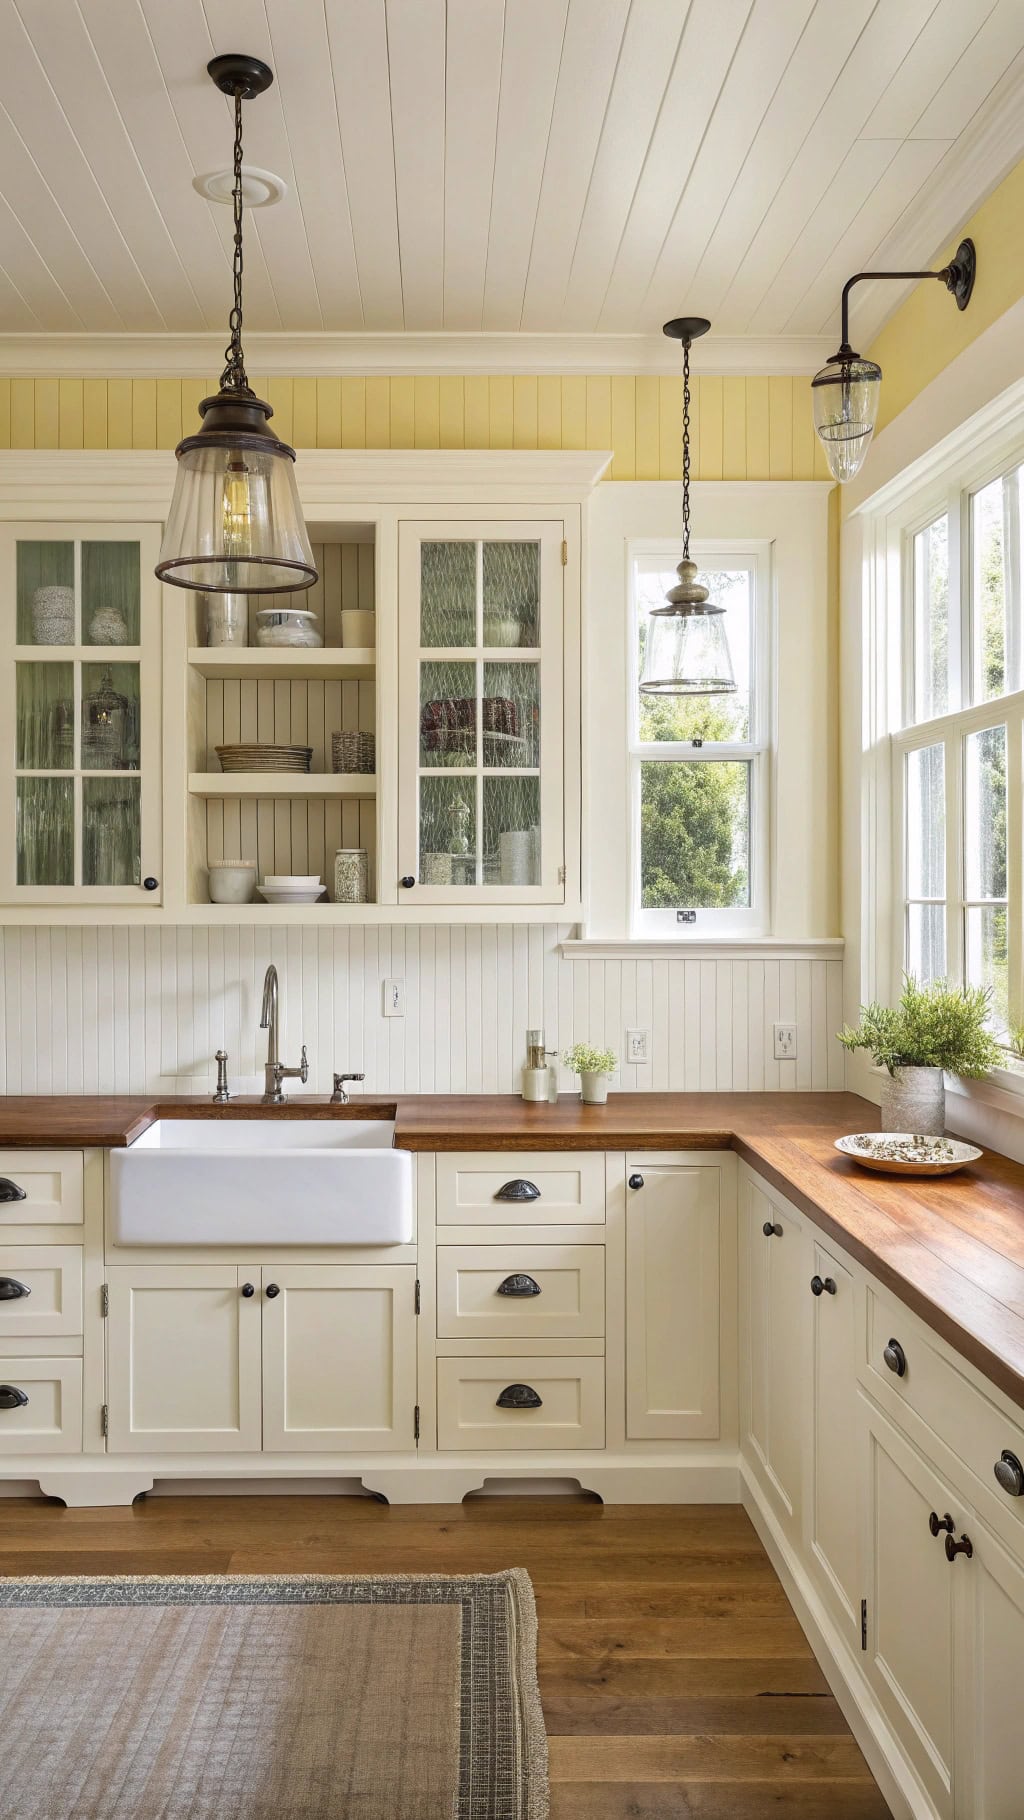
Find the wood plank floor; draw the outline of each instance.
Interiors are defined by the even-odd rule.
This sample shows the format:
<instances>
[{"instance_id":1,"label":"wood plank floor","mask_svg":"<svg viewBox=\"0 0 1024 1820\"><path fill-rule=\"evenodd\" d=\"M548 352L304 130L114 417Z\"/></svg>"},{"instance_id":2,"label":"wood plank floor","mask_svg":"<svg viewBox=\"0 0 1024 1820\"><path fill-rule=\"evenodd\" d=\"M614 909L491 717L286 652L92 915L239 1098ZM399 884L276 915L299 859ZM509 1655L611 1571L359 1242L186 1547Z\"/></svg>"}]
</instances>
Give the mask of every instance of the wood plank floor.
<instances>
[{"instance_id":1,"label":"wood plank floor","mask_svg":"<svg viewBox=\"0 0 1024 1820\"><path fill-rule=\"evenodd\" d=\"M368 1499L301 1497L156 1497L125 1510L70 1510L38 1500L0 1500L0 1574L252 1572L474 1572L523 1565L531 1574L538 1601L540 1678L551 1751L552 1820L858 1820L887 1820L889 1811L831 1695L748 1517L734 1506L622 1507L555 1499L473 1500L462 1506L384 1507Z\"/></svg>"}]
</instances>

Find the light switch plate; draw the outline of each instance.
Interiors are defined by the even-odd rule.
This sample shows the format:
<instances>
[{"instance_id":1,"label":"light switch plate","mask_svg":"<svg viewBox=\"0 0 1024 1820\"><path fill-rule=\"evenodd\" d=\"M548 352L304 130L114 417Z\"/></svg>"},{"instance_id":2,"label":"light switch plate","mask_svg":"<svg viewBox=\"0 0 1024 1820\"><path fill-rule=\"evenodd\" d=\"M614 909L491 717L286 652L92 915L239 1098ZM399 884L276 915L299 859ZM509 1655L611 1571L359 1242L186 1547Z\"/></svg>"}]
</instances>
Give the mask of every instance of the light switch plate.
<instances>
[{"instance_id":1,"label":"light switch plate","mask_svg":"<svg viewBox=\"0 0 1024 1820\"><path fill-rule=\"evenodd\" d=\"M405 1016L405 1001L404 978L390 977L383 980L383 999L382 1008L384 1018Z\"/></svg>"},{"instance_id":2,"label":"light switch plate","mask_svg":"<svg viewBox=\"0 0 1024 1820\"><path fill-rule=\"evenodd\" d=\"M626 1054L625 1059L628 1064L645 1064L649 1062L649 1030L642 1028L628 1028L626 1032Z\"/></svg>"},{"instance_id":3,"label":"light switch plate","mask_svg":"<svg viewBox=\"0 0 1024 1820\"><path fill-rule=\"evenodd\" d=\"M795 1060L797 1055L797 1028L795 1023L787 1022L775 1022L773 1026L774 1048L774 1060Z\"/></svg>"}]
</instances>

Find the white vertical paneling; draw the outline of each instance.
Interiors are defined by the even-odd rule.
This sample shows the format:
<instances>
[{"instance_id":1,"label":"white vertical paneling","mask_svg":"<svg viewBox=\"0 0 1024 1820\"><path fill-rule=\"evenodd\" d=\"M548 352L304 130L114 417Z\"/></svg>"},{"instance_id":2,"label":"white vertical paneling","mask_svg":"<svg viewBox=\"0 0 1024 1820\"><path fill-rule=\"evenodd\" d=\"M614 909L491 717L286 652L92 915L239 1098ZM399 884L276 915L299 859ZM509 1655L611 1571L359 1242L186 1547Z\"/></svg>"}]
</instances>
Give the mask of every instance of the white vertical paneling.
<instances>
[{"instance_id":1,"label":"white vertical paneling","mask_svg":"<svg viewBox=\"0 0 1024 1820\"><path fill-rule=\"evenodd\" d=\"M516 1092L528 1027L541 1025L551 1051L585 1040L624 1055L626 1027L647 1029L649 1062L622 1066L617 1086L630 1091L833 1089L843 1086L843 1055L834 1037L842 1018L842 961L687 958L570 960L557 951L568 930L556 925L278 927L0 929L0 1078L7 1093L213 1092L216 1048L227 1048L232 1086L247 1092L261 1086L265 1039L258 1029L263 974L272 959L280 975L282 1055L291 1064L307 1044L311 1091L329 1092L333 1070L364 1070L369 1092ZM797 1061L774 1062L772 1024L780 1018L797 1022ZM382 981L391 974L405 981L405 1018L383 1018Z\"/></svg>"}]
</instances>

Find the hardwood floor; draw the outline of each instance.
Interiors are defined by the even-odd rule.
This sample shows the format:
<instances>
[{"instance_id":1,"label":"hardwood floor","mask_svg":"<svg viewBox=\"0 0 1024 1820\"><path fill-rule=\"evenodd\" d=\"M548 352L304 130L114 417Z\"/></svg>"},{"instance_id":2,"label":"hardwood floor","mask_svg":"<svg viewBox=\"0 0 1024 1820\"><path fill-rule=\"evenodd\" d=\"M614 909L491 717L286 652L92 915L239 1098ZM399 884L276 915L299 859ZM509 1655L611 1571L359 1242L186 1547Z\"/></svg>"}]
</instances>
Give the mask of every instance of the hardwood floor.
<instances>
[{"instance_id":1,"label":"hardwood floor","mask_svg":"<svg viewBox=\"0 0 1024 1820\"><path fill-rule=\"evenodd\" d=\"M69 1510L37 1500L0 1500L0 1574L252 1572L472 1572L524 1565L532 1577L538 1602L540 1682L550 1741L553 1820L766 1820L886 1820L889 1812L830 1692L747 1516L734 1506L616 1507L554 1499L475 1500L461 1506L384 1507L368 1499L300 1497L156 1497L125 1510Z\"/></svg>"}]
</instances>

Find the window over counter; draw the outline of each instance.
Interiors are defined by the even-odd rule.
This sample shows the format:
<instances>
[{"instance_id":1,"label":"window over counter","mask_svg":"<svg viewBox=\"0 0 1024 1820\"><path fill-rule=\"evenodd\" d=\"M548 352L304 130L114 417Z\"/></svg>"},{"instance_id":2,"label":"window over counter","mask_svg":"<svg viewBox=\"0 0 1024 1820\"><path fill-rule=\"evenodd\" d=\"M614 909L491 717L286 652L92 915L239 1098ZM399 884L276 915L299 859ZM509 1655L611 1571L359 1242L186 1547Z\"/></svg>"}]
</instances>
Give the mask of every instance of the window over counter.
<instances>
[{"instance_id":1,"label":"window over counter","mask_svg":"<svg viewBox=\"0 0 1024 1820\"><path fill-rule=\"evenodd\" d=\"M633 543L629 549L631 664L628 673L631 830L631 930L636 936L663 937L765 932L768 925L768 704L767 671L770 559L768 545L694 547L700 579L712 600L725 608L725 624L736 687L733 693L707 696L642 695L638 687L650 615L677 580L678 545Z\"/></svg>"}]
</instances>

